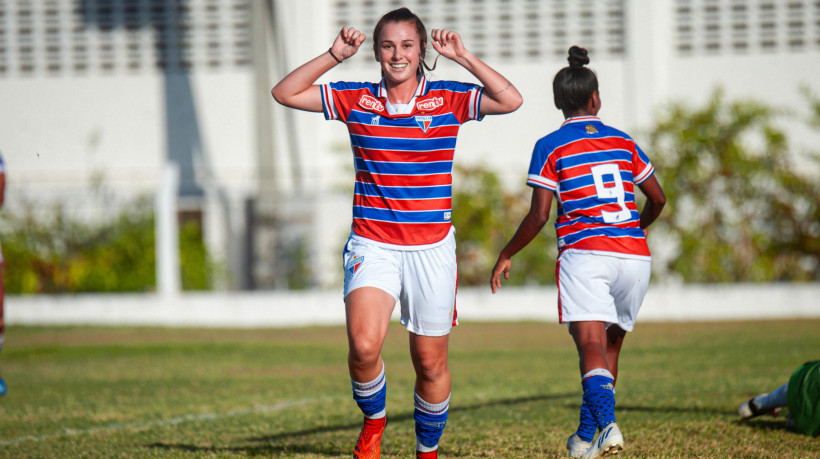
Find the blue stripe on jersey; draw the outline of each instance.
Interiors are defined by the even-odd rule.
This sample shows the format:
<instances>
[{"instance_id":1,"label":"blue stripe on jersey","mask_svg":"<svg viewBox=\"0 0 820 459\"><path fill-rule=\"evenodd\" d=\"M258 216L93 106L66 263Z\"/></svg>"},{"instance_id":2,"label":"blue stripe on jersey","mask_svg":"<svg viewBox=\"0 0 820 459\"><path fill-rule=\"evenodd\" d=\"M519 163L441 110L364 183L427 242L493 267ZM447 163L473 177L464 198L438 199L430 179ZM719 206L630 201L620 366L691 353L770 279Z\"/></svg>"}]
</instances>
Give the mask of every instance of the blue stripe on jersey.
<instances>
[{"instance_id":1,"label":"blue stripe on jersey","mask_svg":"<svg viewBox=\"0 0 820 459\"><path fill-rule=\"evenodd\" d=\"M365 149L387 151L421 151L426 152L440 150L454 150L456 143L456 137L440 137L427 139L419 138L409 138L381 137L351 134L350 137L352 146Z\"/></svg>"},{"instance_id":2,"label":"blue stripe on jersey","mask_svg":"<svg viewBox=\"0 0 820 459\"><path fill-rule=\"evenodd\" d=\"M591 152L576 154L558 158L556 161L556 166L557 170L564 170L573 167L591 164L593 165L608 162L622 161L631 164L632 158L632 153L627 150L621 149L615 149L613 150L598 150Z\"/></svg>"},{"instance_id":3,"label":"blue stripe on jersey","mask_svg":"<svg viewBox=\"0 0 820 459\"><path fill-rule=\"evenodd\" d=\"M450 209L446 209L430 211L399 211L395 210L360 206L353 206L353 218L400 223L447 223L451 220L445 218L445 213L450 212Z\"/></svg>"},{"instance_id":4,"label":"blue stripe on jersey","mask_svg":"<svg viewBox=\"0 0 820 459\"><path fill-rule=\"evenodd\" d=\"M348 116L348 124L357 124L370 125L373 121L374 117L378 117L379 126L400 127L414 128L418 130L419 126L414 116L399 116L394 118L387 116L375 114L375 113L352 109ZM432 119L430 127L455 126L460 126L455 116L451 113L439 115L432 115Z\"/></svg>"},{"instance_id":5,"label":"blue stripe on jersey","mask_svg":"<svg viewBox=\"0 0 820 459\"><path fill-rule=\"evenodd\" d=\"M572 190L589 186L594 186L594 179L591 173L571 179L566 179L561 181L561 193ZM620 170L620 174L623 182L626 183L634 181L632 171ZM606 183L613 183L614 178L612 178L604 181ZM603 176L606 179L606 175Z\"/></svg>"},{"instance_id":6,"label":"blue stripe on jersey","mask_svg":"<svg viewBox=\"0 0 820 459\"><path fill-rule=\"evenodd\" d=\"M582 216L573 216L572 220L567 220L561 223L556 222L555 225L556 230L566 226L571 226L578 223L589 224L602 224L611 225L604 221L603 216L594 216L596 217L580 215ZM593 205L585 207L581 206L575 206L564 202L559 210L559 215L565 215L570 212L579 210L580 209L596 207L603 205L599 202L597 202ZM625 221L639 220L640 216L639 212L631 209L630 214L630 219Z\"/></svg>"},{"instance_id":7,"label":"blue stripe on jersey","mask_svg":"<svg viewBox=\"0 0 820 459\"><path fill-rule=\"evenodd\" d=\"M330 83L330 86L334 89L338 91L354 90L358 90L363 88L371 90L371 94L375 97L378 92L378 88L379 84L370 82L360 82L341 81Z\"/></svg>"},{"instance_id":8,"label":"blue stripe on jersey","mask_svg":"<svg viewBox=\"0 0 820 459\"><path fill-rule=\"evenodd\" d=\"M643 229L637 228L623 228L611 226L599 226L599 227L584 229L567 235L562 238L563 245L570 245L587 238L592 237L604 236L612 238L625 237L644 239Z\"/></svg>"},{"instance_id":9,"label":"blue stripe on jersey","mask_svg":"<svg viewBox=\"0 0 820 459\"><path fill-rule=\"evenodd\" d=\"M478 87L477 85L470 83L448 80L441 80L431 81L427 80L428 86L425 93L421 96L426 96L429 92L437 90L445 90L454 92L465 93Z\"/></svg>"},{"instance_id":10,"label":"blue stripe on jersey","mask_svg":"<svg viewBox=\"0 0 820 459\"><path fill-rule=\"evenodd\" d=\"M452 170L452 161L420 162L401 162L367 161L361 158L355 158L356 171L368 171L373 174L392 175L422 175L449 174Z\"/></svg>"},{"instance_id":11,"label":"blue stripe on jersey","mask_svg":"<svg viewBox=\"0 0 820 459\"><path fill-rule=\"evenodd\" d=\"M446 199L451 197L451 186L447 185L422 187L400 187L380 186L370 183L356 182L355 187L355 194L369 196L383 196L388 199L404 200L411 199L415 200L428 199Z\"/></svg>"}]
</instances>

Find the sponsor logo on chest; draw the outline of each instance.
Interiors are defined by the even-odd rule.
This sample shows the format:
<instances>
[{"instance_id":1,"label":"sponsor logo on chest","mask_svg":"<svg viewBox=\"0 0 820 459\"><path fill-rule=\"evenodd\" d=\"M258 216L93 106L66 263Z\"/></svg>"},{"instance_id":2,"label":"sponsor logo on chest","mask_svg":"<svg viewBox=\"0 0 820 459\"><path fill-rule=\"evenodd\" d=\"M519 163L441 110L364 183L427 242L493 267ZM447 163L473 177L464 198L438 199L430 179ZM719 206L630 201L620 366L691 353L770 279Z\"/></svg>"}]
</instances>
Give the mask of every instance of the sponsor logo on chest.
<instances>
[{"instance_id":1,"label":"sponsor logo on chest","mask_svg":"<svg viewBox=\"0 0 820 459\"><path fill-rule=\"evenodd\" d=\"M432 97L432 98L421 100L416 103L416 108L420 111L431 111L436 109L444 105L443 97Z\"/></svg>"},{"instance_id":2,"label":"sponsor logo on chest","mask_svg":"<svg viewBox=\"0 0 820 459\"><path fill-rule=\"evenodd\" d=\"M371 96L367 95L362 95L359 102L360 106L366 109L378 112L382 112L385 108L383 104L377 99Z\"/></svg>"}]
</instances>

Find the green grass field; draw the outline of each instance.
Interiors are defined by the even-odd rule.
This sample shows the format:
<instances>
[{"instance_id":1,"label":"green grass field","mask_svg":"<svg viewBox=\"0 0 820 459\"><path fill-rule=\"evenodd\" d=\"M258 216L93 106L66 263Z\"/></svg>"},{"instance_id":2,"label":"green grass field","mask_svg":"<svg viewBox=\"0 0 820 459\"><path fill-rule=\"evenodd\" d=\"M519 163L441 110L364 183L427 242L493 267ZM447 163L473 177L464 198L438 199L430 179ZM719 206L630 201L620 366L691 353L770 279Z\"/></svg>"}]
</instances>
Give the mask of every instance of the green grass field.
<instances>
[{"instance_id":1,"label":"green grass field","mask_svg":"<svg viewBox=\"0 0 820 459\"><path fill-rule=\"evenodd\" d=\"M346 366L346 340L343 327L295 329L232 330L101 328L9 327L0 365L10 393L0 400L0 457L218 457L251 456L308 458L349 457L361 424L361 416L352 400ZM739 423L735 408L748 397L781 385L802 361L820 357L820 320L665 324L641 323L627 338L621 362L617 396L617 416L627 444L620 457L820 457L820 439L799 435L785 428L783 416ZM454 383L449 422L440 447L441 458L532 458L565 456L564 442L574 428L581 394L575 349L564 326L541 323L464 323L452 333L450 363ZM384 349L388 375L388 409L390 420L383 444L383 458L411 457L414 447L412 408L413 371L407 348L407 334L399 324L393 324Z\"/></svg>"}]
</instances>

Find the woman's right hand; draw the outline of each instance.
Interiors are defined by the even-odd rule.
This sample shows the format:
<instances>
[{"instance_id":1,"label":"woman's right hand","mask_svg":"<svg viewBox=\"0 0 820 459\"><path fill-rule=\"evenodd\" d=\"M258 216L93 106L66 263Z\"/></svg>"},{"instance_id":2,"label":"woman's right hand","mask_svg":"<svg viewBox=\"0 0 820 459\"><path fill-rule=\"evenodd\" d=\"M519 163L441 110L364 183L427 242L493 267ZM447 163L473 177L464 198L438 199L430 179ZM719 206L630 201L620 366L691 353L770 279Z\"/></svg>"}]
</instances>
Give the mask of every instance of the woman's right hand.
<instances>
[{"instance_id":1,"label":"woman's right hand","mask_svg":"<svg viewBox=\"0 0 820 459\"><path fill-rule=\"evenodd\" d=\"M509 277L509 272L511 268L511 259L503 256L504 255L500 255L491 273L490 284L492 293L495 293L501 286L501 277L508 281Z\"/></svg>"},{"instance_id":2,"label":"woman's right hand","mask_svg":"<svg viewBox=\"0 0 820 459\"><path fill-rule=\"evenodd\" d=\"M355 28L345 26L347 27L343 27L335 39L331 49L334 55L344 60L354 55L366 38L365 34Z\"/></svg>"}]
</instances>

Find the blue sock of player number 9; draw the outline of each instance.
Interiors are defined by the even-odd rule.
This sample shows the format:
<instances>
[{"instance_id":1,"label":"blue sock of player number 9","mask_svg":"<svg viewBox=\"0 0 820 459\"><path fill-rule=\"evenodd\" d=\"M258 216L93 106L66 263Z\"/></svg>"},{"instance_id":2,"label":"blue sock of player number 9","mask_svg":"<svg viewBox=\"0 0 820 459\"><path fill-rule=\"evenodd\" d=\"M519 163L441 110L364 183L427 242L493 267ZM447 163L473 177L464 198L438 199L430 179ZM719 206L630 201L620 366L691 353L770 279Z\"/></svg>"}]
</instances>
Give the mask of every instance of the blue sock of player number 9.
<instances>
[{"instance_id":1,"label":"blue sock of player number 9","mask_svg":"<svg viewBox=\"0 0 820 459\"><path fill-rule=\"evenodd\" d=\"M604 369L596 369L589 372L583 377L582 382L584 393L583 397L584 403L589 409L596 422L598 428L602 430L609 424L615 422L615 416L614 409L615 405L614 390L614 379L609 371Z\"/></svg>"},{"instance_id":2,"label":"blue sock of player number 9","mask_svg":"<svg viewBox=\"0 0 820 459\"><path fill-rule=\"evenodd\" d=\"M579 438L588 443L591 443L594 437L597 427L597 422L595 417L586 402L583 402L581 406L580 413L579 425L577 429L576 434Z\"/></svg>"}]
</instances>

